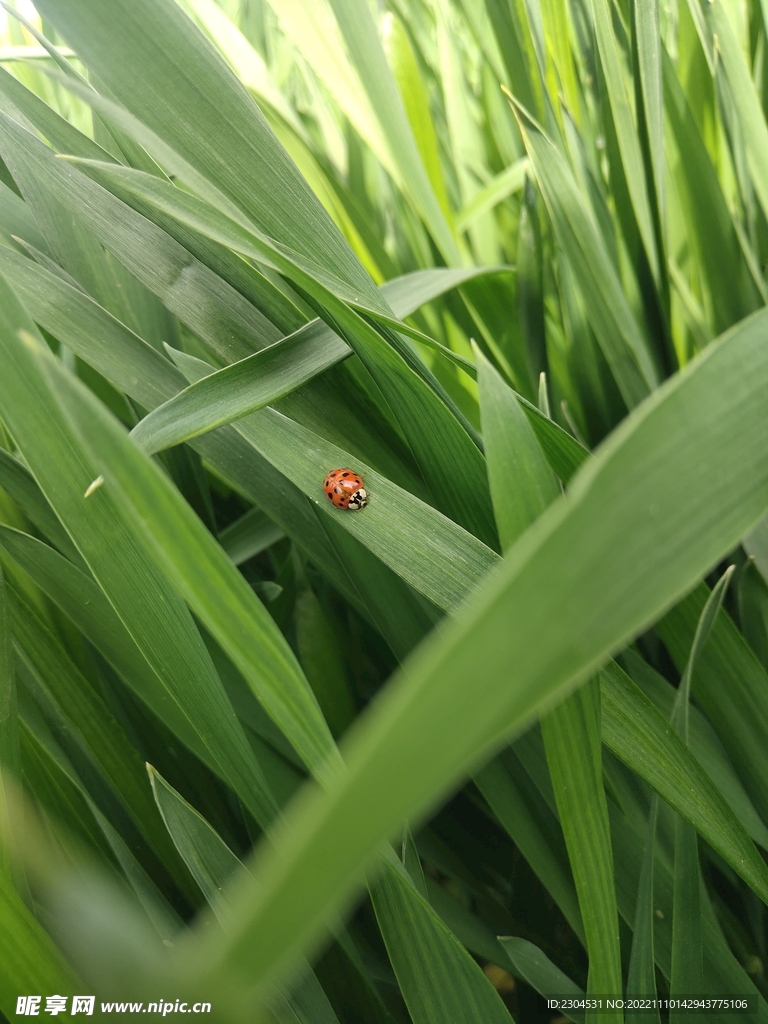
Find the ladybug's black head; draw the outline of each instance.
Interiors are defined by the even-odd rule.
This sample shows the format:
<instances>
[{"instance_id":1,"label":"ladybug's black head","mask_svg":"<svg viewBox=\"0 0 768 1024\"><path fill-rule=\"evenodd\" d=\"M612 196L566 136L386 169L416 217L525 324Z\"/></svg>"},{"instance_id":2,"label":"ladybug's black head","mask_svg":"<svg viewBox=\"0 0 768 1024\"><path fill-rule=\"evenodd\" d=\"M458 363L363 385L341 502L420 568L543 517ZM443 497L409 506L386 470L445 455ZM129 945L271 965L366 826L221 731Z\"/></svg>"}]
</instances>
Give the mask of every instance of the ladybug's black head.
<instances>
[{"instance_id":1,"label":"ladybug's black head","mask_svg":"<svg viewBox=\"0 0 768 1024\"><path fill-rule=\"evenodd\" d=\"M358 488L350 497L348 505L348 509L354 511L360 510L366 506L368 500L366 492L364 488Z\"/></svg>"}]
</instances>

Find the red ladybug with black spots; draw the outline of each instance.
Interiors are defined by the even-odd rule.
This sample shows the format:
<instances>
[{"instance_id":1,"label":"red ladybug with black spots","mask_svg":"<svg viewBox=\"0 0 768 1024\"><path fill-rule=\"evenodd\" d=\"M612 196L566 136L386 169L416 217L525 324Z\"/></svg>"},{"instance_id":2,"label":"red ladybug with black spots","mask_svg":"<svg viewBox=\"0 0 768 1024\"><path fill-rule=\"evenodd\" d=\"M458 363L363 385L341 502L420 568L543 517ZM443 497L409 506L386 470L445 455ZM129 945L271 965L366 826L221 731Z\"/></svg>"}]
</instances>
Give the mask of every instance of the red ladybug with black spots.
<instances>
[{"instance_id":1,"label":"red ladybug with black spots","mask_svg":"<svg viewBox=\"0 0 768 1024\"><path fill-rule=\"evenodd\" d=\"M329 472L324 481L324 491L329 501L338 508L357 512L366 506L368 499L361 476L348 468L339 468Z\"/></svg>"}]
</instances>

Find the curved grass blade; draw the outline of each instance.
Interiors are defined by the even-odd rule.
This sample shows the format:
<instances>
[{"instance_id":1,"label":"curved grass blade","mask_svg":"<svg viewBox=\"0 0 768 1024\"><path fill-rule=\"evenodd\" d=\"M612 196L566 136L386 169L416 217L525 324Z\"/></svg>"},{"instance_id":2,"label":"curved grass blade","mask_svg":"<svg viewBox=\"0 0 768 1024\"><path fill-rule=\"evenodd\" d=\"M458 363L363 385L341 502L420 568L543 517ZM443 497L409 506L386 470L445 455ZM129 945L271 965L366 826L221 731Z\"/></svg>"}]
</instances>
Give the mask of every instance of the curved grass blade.
<instances>
[{"instance_id":1,"label":"curved grass blade","mask_svg":"<svg viewBox=\"0 0 768 1024\"><path fill-rule=\"evenodd\" d=\"M704 656L697 660L692 683L694 693L720 738L744 786L764 822L768 822L768 780L762 769L768 770L768 680L764 669L725 610L722 610L713 627ZM662 619L656 627L680 672L684 671L701 614L709 596L709 589L702 584Z\"/></svg>"},{"instance_id":2,"label":"curved grass blade","mask_svg":"<svg viewBox=\"0 0 768 1024\"><path fill-rule=\"evenodd\" d=\"M689 824L678 815L675 819L674 834L674 887L672 953L670 983L670 995L682 995L703 991L704 978L699 856L696 833ZM727 587L735 567L731 565L723 574L709 596L698 622L691 649L678 689L670 720L685 744L689 742L689 707L692 676L695 664L707 641L720 611ZM670 1024L679 1024L686 1013L673 1007L670 1012Z\"/></svg>"},{"instance_id":3,"label":"curved grass blade","mask_svg":"<svg viewBox=\"0 0 768 1024\"><path fill-rule=\"evenodd\" d=\"M465 207L456 215L455 222L457 231L464 231L473 224L476 220L512 195L522 190L529 165L528 158L523 158L501 171L477 193Z\"/></svg>"},{"instance_id":4,"label":"curved grass blade","mask_svg":"<svg viewBox=\"0 0 768 1024\"><path fill-rule=\"evenodd\" d=\"M440 1024L460 1017L496 1024L509 1024L511 1017L500 997L475 961L464 948L450 929L429 908L398 860L393 856L385 861L383 870L369 891L390 959L414 1024ZM421 907L422 913L415 913L417 905Z\"/></svg>"},{"instance_id":5,"label":"curved grass blade","mask_svg":"<svg viewBox=\"0 0 768 1024\"><path fill-rule=\"evenodd\" d=\"M252 508L237 520L222 531L218 540L235 565L240 565L265 550L285 536L284 532L260 509Z\"/></svg>"},{"instance_id":6,"label":"curved grass blade","mask_svg":"<svg viewBox=\"0 0 768 1024\"><path fill-rule=\"evenodd\" d=\"M573 998L577 1000L585 998L585 993L546 956L538 947L526 940L510 936L499 936L498 940L507 954L512 965L513 973L524 980L542 995L559 995ZM566 1016L578 1024L584 1024L585 1016L583 1011L569 1010Z\"/></svg>"},{"instance_id":7,"label":"curved grass blade","mask_svg":"<svg viewBox=\"0 0 768 1024\"><path fill-rule=\"evenodd\" d=\"M695 704L689 707L690 727L690 750L722 795L750 837L764 849L768 850L768 831L745 789L712 726ZM650 699L665 719L669 721L676 692L675 688L629 648L621 654L621 661L630 676Z\"/></svg>"},{"instance_id":8,"label":"curved grass blade","mask_svg":"<svg viewBox=\"0 0 768 1024\"><path fill-rule=\"evenodd\" d=\"M32 523L69 559L76 564L83 566L81 556L34 479L27 469L9 453L0 448L0 485L20 507Z\"/></svg>"},{"instance_id":9,"label":"curved grass blade","mask_svg":"<svg viewBox=\"0 0 768 1024\"><path fill-rule=\"evenodd\" d=\"M504 551L508 550L517 539L560 493L558 484L533 430L516 397L482 353L475 346L482 424L490 488L499 535Z\"/></svg>"},{"instance_id":10,"label":"curved grass blade","mask_svg":"<svg viewBox=\"0 0 768 1024\"><path fill-rule=\"evenodd\" d=\"M768 899L768 874L763 861L726 800L663 716L615 662L609 662L601 672L601 693L605 713L602 717L602 739L615 755L645 780L687 820L719 852L727 850L726 858L730 864L739 864L751 887Z\"/></svg>"},{"instance_id":11,"label":"curved grass blade","mask_svg":"<svg viewBox=\"0 0 768 1024\"><path fill-rule=\"evenodd\" d=\"M156 803L172 839L204 895L206 900L225 928L227 921L227 885L233 876L245 870L241 862L210 825L152 766L148 764L147 768ZM308 965L304 965L301 981L293 984L288 992L280 992L274 997L279 1008L283 1004L289 1011L290 1019L298 1024L338 1024L338 1020L320 984Z\"/></svg>"},{"instance_id":12,"label":"curved grass blade","mask_svg":"<svg viewBox=\"0 0 768 1024\"><path fill-rule=\"evenodd\" d=\"M132 432L133 441L149 454L177 445L271 404L350 355L350 347L321 321L313 321L288 338L279 341L247 358L208 376L191 386L144 418Z\"/></svg>"}]
</instances>

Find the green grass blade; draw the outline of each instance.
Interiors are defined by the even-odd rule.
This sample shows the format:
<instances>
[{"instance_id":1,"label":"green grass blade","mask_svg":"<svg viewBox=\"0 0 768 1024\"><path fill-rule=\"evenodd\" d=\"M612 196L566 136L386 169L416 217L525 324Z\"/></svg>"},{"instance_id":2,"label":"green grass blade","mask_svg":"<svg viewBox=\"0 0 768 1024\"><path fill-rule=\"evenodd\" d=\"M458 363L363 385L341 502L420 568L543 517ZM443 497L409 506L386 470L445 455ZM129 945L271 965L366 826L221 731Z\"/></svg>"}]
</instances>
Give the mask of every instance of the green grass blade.
<instances>
[{"instance_id":1,"label":"green grass blade","mask_svg":"<svg viewBox=\"0 0 768 1024\"><path fill-rule=\"evenodd\" d=\"M255 307L193 257L167 234L138 215L127 210L111 197L62 161L57 160L51 151L12 121L1 115L5 130L3 149L21 180L38 194L59 194L58 221L76 217L80 230L97 239L134 275L218 353L225 359L243 358L277 336L277 331ZM79 266L64 265L88 292L105 306L111 305L101 297L111 282L102 285L81 259ZM130 324L135 318L115 310L120 319ZM202 292L209 293L208 306L204 301ZM102 260L104 250L98 245Z\"/></svg>"},{"instance_id":2,"label":"green grass blade","mask_svg":"<svg viewBox=\"0 0 768 1024\"><path fill-rule=\"evenodd\" d=\"M602 994L621 991L622 982L618 938L618 917L613 886L610 836L601 769L599 692L591 682L542 719L541 726L561 821L579 901L590 963L588 994ZM478 351L480 399L490 483L502 546L506 551L559 494L558 483L514 395Z\"/></svg>"},{"instance_id":3,"label":"green grass blade","mask_svg":"<svg viewBox=\"0 0 768 1024\"><path fill-rule=\"evenodd\" d=\"M9 836L8 803L7 784L12 780L16 785L21 777L20 747L18 717L18 707L7 582L3 570L0 565L0 827L2 836ZM0 847L0 872L5 872L10 879L14 877L15 870L10 853L9 844L6 840Z\"/></svg>"},{"instance_id":4,"label":"green grass blade","mask_svg":"<svg viewBox=\"0 0 768 1024\"><path fill-rule=\"evenodd\" d=\"M29 471L9 453L0 448L0 486L14 499L30 520L68 559L82 566L82 560L77 550Z\"/></svg>"},{"instance_id":5,"label":"green grass blade","mask_svg":"<svg viewBox=\"0 0 768 1024\"><path fill-rule=\"evenodd\" d=\"M370 8L351 0L329 0L357 71L381 126L394 160L398 166L404 188L423 218L443 256L449 264L461 264L461 257L457 244L422 161L397 85L388 65Z\"/></svg>"},{"instance_id":6,"label":"green grass blade","mask_svg":"<svg viewBox=\"0 0 768 1024\"><path fill-rule=\"evenodd\" d=\"M3 98L0 103L7 114L19 120L28 119L57 149L77 156L92 159L110 161L114 159L108 152L87 136L80 132L39 97L4 69L0 68L0 94Z\"/></svg>"},{"instance_id":7,"label":"green grass blade","mask_svg":"<svg viewBox=\"0 0 768 1024\"><path fill-rule=\"evenodd\" d=\"M4 245L16 250L20 244L13 238L25 239L28 244L33 244L38 251L43 252L50 257L51 253L47 243L25 201L5 185L0 182L0 235Z\"/></svg>"},{"instance_id":8,"label":"green grass blade","mask_svg":"<svg viewBox=\"0 0 768 1024\"><path fill-rule=\"evenodd\" d=\"M518 316L526 347L532 378L541 380L540 374L546 372L548 364L547 356L544 311L542 234L537 204L537 191L527 175L521 205L517 255L517 286Z\"/></svg>"},{"instance_id":9,"label":"green grass blade","mask_svg":"<svg viewBox=\"0 0 768 1024\"><path fill-rule=\"evenodd\" d=\"M371 295L376 289L323 208L275 138L254 102L201 33L172 0L141 0L127 8L116 2L103 3L92 0L42 0L38 10L64 33L84 61L122 105L154 130L270 235L319 264L331 264L343 279ZM166 99L158 106L158 95Z\"/></svg>"},{"instance_id":10,"label":"green grass blade","mask_svg":"<svg viewBox=\"0 0 768 1024\"><path fill-rule=\"evenodd\" d=\"M164 340L175 340L175 326L157 300L99 246L87 226L80 220L73 222L60 204L50 202L47 192L36 176L17 166L14 175L47 241L42 249L52 249L58 262L104 305L157 346ZM63 150L80 156L109 161L113 158L57 114L30 92L13 79L4 78L2 71L0 83L11 97L10 116L26 124L26 117L18 112L17 105L29 115L32 125ZM86 95L96 95L88 87L82 86ZM22 238L29 242L35 240L23 234Z\"/></svg>"},{"instance_id":11,"label":"green grass blade","mask_svg":"<svg viewBox=\"0 0 768 1024\"><path fill-rule=\"evenodd\" d=\"M350 348L322 322L313 321L296 333L243 360L212 374L191 386L144 418L131 434L135 443L151 454L184 442L271 404L350 355Z\"/></svg>"},{"instance_id":12,"label":"green grass blade","mask_svg":"<svg viewBox=\"0 0 768 1024\"><path fill-rule=\"evenodd\" d=\"M557 827L557 820L541 807L528 791L529 786L520 785L500 758L495 758L474 775L473 780L493 812L557 904L576 935L583 941L584 929L574 884L567 862L567 856L561 836L558 844L554 834Z\"/></svg>"},{"instance_id":13,"label":"green grass blade","mask_svg":"<svg viewBox=\"0 0 768 1024\"><path fill-rule=\"evenodd\" d=\"M541 720L541 728L561 822L578 895L589 957L587 996L621 992L623 988L618 913L613 875L613 860L606 798L602 780L602 758L600 732L600 689L595 679L589 682ZM623 1012L603 1013L609 1021L623 1022ZM588 1009L584 1018L591 1024L597 1019L597 1015Z\"/></svg>"},{"instance_id":14,"label":"green grass blade","mask_svg":"<svg viewBox=\"0 0 768 1024\"><path fill-rule=\"evenodd\" d=\"M750 837L764 849L768 849L768 831L745 789L712 726L696 705L690 705L689 714L691 752L720 792ZM672 712L676 689L630 649L622 653L621 660L629 675L650 699L668 722Z\"/></svg>"},{"instance_id":15,"label":"green grass blade","mask_svg":"<svg viewBox=\"0 0 768 1024\"><path fill-rule=\"evenodd\" d=\"M151 765L147 765L153 796L168 832L209 905L222 921L226 922L226 899L223 889L230 878L243 868L239 860L210 825Z\"/></svg>"},{"instance_id":16,"label":"green grass blade","mask_svg":"<svg viewBox=\"0 0 768 1024\"><path fill-rule=\"evenodd\" d=\"M151 408L160 404L185 386L184 378L167 359L84 292L42 267L8 249L0 248L0 271L13 288L37 323L52 334L119 388L146 407Z\"/></svg>"},{"instance_id":17,"label":"green grass blade","mask_svg":"<svg viewBox=\"0 0 768 1024\"><path fill-rule=\"evenodd\" d=\"M601 686L605 712L602 719L603 741L623 761L643 778L689 822L748 882L752 888L768 897L768 871L750 839L723 796L688 750L685 744L615 662L610 662L601 672Z\"/></svg>"},{"instance_id":18,"label":"green grass blade","mask_svg":"<svg viewBox=\"0 0 768 1024\"><path fill-rule=\"evenodd\" d=\"M616 859L617 892L624 920L631 928L634 923L646 828L647 805L637 804L632 810L634 825L630 824L626 816L613 804L609 805ZM712 992L748 992L756 998L760 1014L765 1012L764 1000L729 948L711 907L704 905L703 920L706 978ZM673 898L673 869L670 855L660 853L657 843L657 853L654 865L654 904L663 916L656 915L654 931L656 961L663 976L668 980L670 975L672 934ZM735 1015L731 1015L729 1024L737 1024Z\"/></svg>"},{"instance_id":19,"label":"green grass blade","mask_svg":"<svg viewBox=\"0 0 768 1024\"><path fill-rule=\"evenodd\" d=\"M768 125L757 92L727 13L720 7L714 10L715 5L709 5L713 10L705 9L705 16L716 43L717 52L722 62L731 92L734 106L741 128L754 190L764 214L768 215Z\"/></svg>"},{"instance_id":20,"label":"green grass blade","mask_svg":"<svg viewBox=\"0 0 768 1024\"><path fill-rule=\"evenodd\" d=\"M143 774L141 759L101 699L71 661L65 650L18 594L11 603L11 620L20 666L23 671L27 688L33 691L40 706L46 705L50 712L49 721L59 732L62 748L70 751L70 760L84 764L89 772L94 772L106 783L105 792L109 791L108 803L101 806L106 814L116 795L130 815L134 829L145 838L175 874L178 867L175 856L169 859L167 839L156 816Z\"/></svg>"},{"instance_id":21,"label":"green grass blade","mask_svg":"<svg viewBox=\"0 0 768 1024\"><path fill-rule=\"evenodd\" d=\"M434 193L446 217L450 221L450 210L440 158L438 144L426 87L415 55L403 23L391 12L386 13L382 21L382 41L387 59L398 87L420 156Z\"/></svg>"},{"instance_id":22,"label":"green grass blade","mask_svg":"<svg viewBox=\"0 0 768 1024\"><path fill-rule=\"evenodd\" d=\"M648 816L648 824L637 896L634 926L627 981L627 994L633 997L638 996L656 1000L657 993L655 971L654 942L654 923L656 919L654 903L653 877L656 837L656 824L658 809L658 798L653 796ZM658 1010L649 1014L628 1009L625 1015L626 1024L644 1024L645 1018L650 1018L648 1024L660 1024L660 1015Z\"/></svg>"},{"instance_id":23,"label":"green grass blade","mask_svg":"<svg viewBox=\"0 0 768 1024\"><path fill-rule=\"evenodd\" d=\"M697 662L692 681L694 695L707 714L730 758L742 783L764 822L768 822L768 791L764 769L768 771L768 713L766 672L726 612L722 610L714 626L704 654ZM681 674L687 663L698 622L709 595L707 586L701 585L656 625Z\"/></svg>"},{"instance_id":24,"label":"green grass blade","mask_svg":"<svg viewBox=\"0 0 768 1024\"><path fill-rule=\"evenodd\" d=\"M492 366L476 347L481 414L489 481L499 535L503 550L508 550L517 539L559 494L559 486L530 424L515 396Z\"/></svg>"},{"instance_id":25,"label":"green grass blade","mask_svg":"<svg viewBox=\"0 0 768 1024\"><path fill-rule=\"evenodd\" d=\"M522 158L504 170L500 172L478 192L473 197L467 205L460 210L456 217L456 226L458 231L463 231L470 227L477 219L494 208L510 196L522 190L529 165L527 158Z\"/></svg>"},{"instance_id":26,"label":"green grass blade","mask_svg":"<svg viewBox=\"0 0 768 1024\"><path fill-rule=\"evenodd\" d=\"M674 895L670 995L683 995L703 991L704 984L703 948L701 909L701 887L697 836L690 824L677 815L674 824ZM690 652L673 705L671 721L686 746L689 741L689 706L692 677L696 661L700 658L720 612L727 587L735 567L731 565L721 576L708 598L698 621ZM685 1014L682 1010L672 1009L670 1013L671 1024L679 1024Z\"/></svg>"},{"instance_id":27,"label":"green grass blade","mask_svg":"<svg viewBox=\"0 0 768 1024\"><path fill-rule=\"evenodd\" d=\"M442 921L430 910L399 863L392 858L386 861L383 872L371 888L371 898L393 967L414 1024L442 1024L446 1021L465 1018L496 1024L508 1024L511 1018L501 999L480 968ZM423 913L415 913L418 904Z\"/></svg>"},{"instance_id":28,"label":"green grass blade","mask_svg":"<svg viewBox=\"0 0 768 1024\"><path fill-rule=\"evenodd\" d=\"M699 618L687 662L682 675L671 717L671 721L685 743L689 744L689 705L691 690L691 683L694 667L713 629L722 606L726 590L735 567L731 565L722 575L710 594Z\"/></svg>"},{"instance_id":29,"label":"green grass blade","mask_svg":"<svg viewBox=\"0 0 768 1024\"><path fill-rule=\"evenodd\" d=\"M577 1000L585 997L584 992L537 947L533 943L520 938L508 936L500 936L499 941L510 959L515 974L523 979L542 995L555 995L570 996ZM566 1016L578 1024L584 1024L585 1016L583 1011L576 1009L568 1011Z\"/></svg>"},{"instance_id":30,"label":"green grass blade","mask_svg":"<svg viewBox=\"0 0 768 1024\"><path fill-rule=\"evenodd\" d=\"M252 508L237 520L224 529L219 536L220 543L235 565L239 565L265 550L284 536L283 531L260 509Z\"/></svg>"},{"instance_id":31,"label":"green grass blade","mask_svg":"<svg viewBox=\"0 0 768 1024\"><path fill-rule=\"evenodd\" d=\"M687 822L676 816L674 828L674 892L672 948L670 983L670 996L680 996L704 992L704 979L700 893L700 874L698 848L696 833ZM670 1024L680 1024L687 1015L684 1010L670 1009Z\"/></svg>"},{"instance_id":32,"label":"green grass blade","mask_svg":"<svg viewBox=\"0 0 768 1024\"><path fill-rule=\"evenodd\" d=\"M696 123L692 109L678 80L671 60L665 50L662 54L666 117L679 161L675 163L674 175L677 185L676 191L684 211L686 235L698 254L698 263L707 281L702 296L711 308L711 323L717 333L753 311L759 304L759 298L748 272L722 188Z\"/></svg>"},{"instance_id":33,"label":"green grass blade","mask_svg":"<svg viewBox=\"0 0 768 1024\"><path fill-rule=\"evenodd\" d=\"M398 319L405 319L425 304L430 302L449 291L477 278L504 272L509 272L511 268L497 267L446 268L439 267L419 270L391 279L380 286L379 291Z\"/></svg>"},{"instance_id":34,"label":"green grass blade","mask_svg":"<svg viewBox=\"0 0 768 1024\"><path fill-rule=\"evenodd\" d=\"M544 111L543 86L537 64L529 25L521 21L522 5L510 3L506 0L486 0L486 7L505 64L509 85L513 94L523 106L539 117Z\"/></svg>"},{"instance_id":35,"label":"green grass blade","mask_svg":"<svg viewBox=\"0 0 768 1024\"><path fill-rule=\"evenodd\" d=\"M257 98L265 102L285 120L301 139L308 139L306 129L301 120L280 89L264 59L235 24L231 21L224 10L212 0L184 0L182 6L191 11L219 47L242 81Z\"/></svg>"},{"instance_id":36,"label":"green grass blade","mask_svg":"<svg viewBox=\"0 0 768 1024\"><path fill-rule=\"evenodd\" d=\"M152 766L147 766L155 800L171 837L209 904L225 928L228 914L226 886L235 875L244 871L243 865L210 825ZM294 983L290 992L281 993L276 997L279 1005L287 1006L291 1020L301 1024L338 1024L337 1018L317 979L305 965L300 984Z\"/></svg>"},{"instance_id":37,"label":"green grass blade","mask_svg":"<svg viewBox=\"0 0 768 1024\"><path fill-rule=\"evenodd\" d=\"M630 408L638 404L658 382L658 375L646 342L623 294L619 280L597 226L578 191L576 183L562 155L539 126L519 109L515 108L518 115L533 169L552 220L555 236L570 261L587 305L590 322L623 397Z\"/></svg>"},{"instance_id":38,"label":"green grass blade","mask_svg":"<svg viewBox=\"0 0 768 1024\"><path fill-rule=\"evenodd\" d=\"M654 221L640 143L625 82L617 38L612 26L610 5L604 0L593 0L591 7L597 43L621 159L634 214L656 285L661 290L663 267L663 256L657 248L658 238L654 230ZM651 106L647 113L657 119L660 113L659 96L648 95L652 89L659 90L653 76L659 72L648 64L653 60L651 43L655 38L651 28L638 37L638 49L640 53L641 93L645 101L651 98ZM653 128L658 129L660 125L653 123ZM654 142L658 142L658 137L654 134Z\"/></svg>"}]
</instances>

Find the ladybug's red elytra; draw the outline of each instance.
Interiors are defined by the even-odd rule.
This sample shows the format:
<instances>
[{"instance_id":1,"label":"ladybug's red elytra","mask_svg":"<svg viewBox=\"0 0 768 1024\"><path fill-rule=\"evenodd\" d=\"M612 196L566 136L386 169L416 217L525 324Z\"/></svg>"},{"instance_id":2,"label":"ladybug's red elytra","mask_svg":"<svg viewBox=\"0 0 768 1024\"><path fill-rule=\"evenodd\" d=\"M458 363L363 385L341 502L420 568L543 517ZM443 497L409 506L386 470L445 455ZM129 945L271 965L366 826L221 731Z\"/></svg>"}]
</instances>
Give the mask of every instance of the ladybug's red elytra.
<instances>
[{"instance_id":1,"label":"ladybug's red elytra","mask_svg":"<svg viewBox=\"0 0 768 1024\"><path fill-rule=\"evenodd\" d=\"M362 477L348 468L340 468L329 471L324 481L324 491L329 501L338 508L353 511L358 511L365 507L368 500Z\"/></svg>"}]
</instances>

